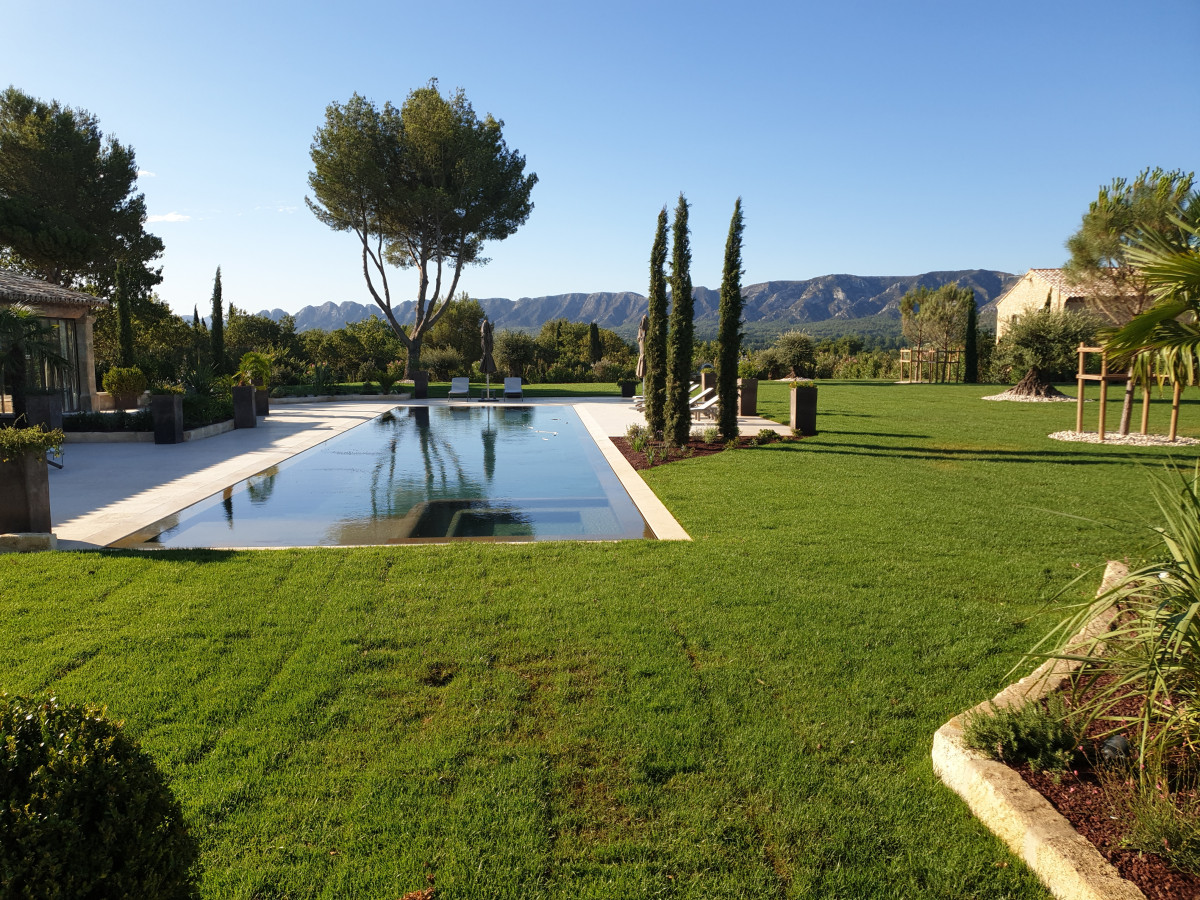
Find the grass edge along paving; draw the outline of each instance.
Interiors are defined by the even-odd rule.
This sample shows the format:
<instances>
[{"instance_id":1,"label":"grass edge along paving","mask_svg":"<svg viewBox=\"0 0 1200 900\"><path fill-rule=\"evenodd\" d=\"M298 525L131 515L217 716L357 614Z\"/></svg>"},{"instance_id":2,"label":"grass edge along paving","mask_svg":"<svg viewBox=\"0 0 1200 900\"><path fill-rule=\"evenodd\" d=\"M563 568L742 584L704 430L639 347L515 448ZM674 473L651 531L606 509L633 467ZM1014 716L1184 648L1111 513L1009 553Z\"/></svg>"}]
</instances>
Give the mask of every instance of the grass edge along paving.
<instances>
[{"instance_id":1,"label":"grass edge along paving","mask_svg":"<svg viewBox=\"0 0 1200 900\"><path fill-rule=\"evenodd\" d=\"M995 692L1010 667L1050 623L1028 617L1078 570L1148 544L1136 524L1099 524L1054 513L1144 522L1153 515L1139 462L1154 465L1166 452L1048 442L1074 410L1066 404L981 404L987 386L823 385L817 438L673 463L645 476L695 542L564 543L238 552L71 553L0 557L0 690L51 690L67 700L108 704L169 775L203 847L203 893L211 897L399 897L434 884L438 897L1043 897L1040 886L934 777L928 754L932 732L946 719ZM1184 433L1196 434L1198 407L1188 406Z\"/></svg>"}]
</instances>

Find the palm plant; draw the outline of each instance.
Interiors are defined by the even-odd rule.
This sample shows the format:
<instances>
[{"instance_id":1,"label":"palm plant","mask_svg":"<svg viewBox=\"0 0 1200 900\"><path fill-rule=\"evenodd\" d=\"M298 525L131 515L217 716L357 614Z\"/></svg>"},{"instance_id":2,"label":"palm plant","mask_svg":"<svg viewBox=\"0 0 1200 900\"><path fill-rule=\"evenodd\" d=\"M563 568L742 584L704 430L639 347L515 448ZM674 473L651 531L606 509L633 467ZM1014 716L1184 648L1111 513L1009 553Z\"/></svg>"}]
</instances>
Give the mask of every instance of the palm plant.
<instances>
[{"instance_id":1,"label":"palm plant","mask_svg":"<svg viewBox=\"0 0 1200 900\"><path fill-rule=\"evenodd\" d=\"M271 354L255 351L249 351L242 356L236 376L239 385L247 385L256 384L266 387L272 370L273 360Z\"/></svg>"},{"instance_id":2,"label":"palm plant","mask_svg":"<svg viewBox=\"0 0 1200 900\"><path fill-rule=\"evenodd\" d=\"M0 307L0 378L7 386L12 398L13 411L19 426L24 423L27 410L27 393L30 387L30 360L35 359L44 362L53 370L62 372L68 365L68 361L59 351L54 327L43 321L32 307L18 303Z\"/></svg>"},{"instance_id":3,"label":"palm plant","mask_svg":"<svg viewBox=\"0 0 1200 900\"><path fill-rule=\"evenodd\" d=\"M1100 720L1108 726L1107 735L1129 730L1136 738L1144 778L1153 778L1181 763L1194 762L1200 746L1200 465L1189 475L1168 466L1168 477L1153 480L1152 489L1165 524L1151 528L1159 542L1157 557L1130 572L1095 602L1078 605L1038 646L1058 646L1045 656L1082 663L1074 688L1077 712L1087 721ZM1114 628L1076 646L1069 642L1091 618L1114 607L1122 610ZM1140 697L1143 705L1135 714L1118 712L1118 705L1128 696Z\"/></svg>"}]
</instances>

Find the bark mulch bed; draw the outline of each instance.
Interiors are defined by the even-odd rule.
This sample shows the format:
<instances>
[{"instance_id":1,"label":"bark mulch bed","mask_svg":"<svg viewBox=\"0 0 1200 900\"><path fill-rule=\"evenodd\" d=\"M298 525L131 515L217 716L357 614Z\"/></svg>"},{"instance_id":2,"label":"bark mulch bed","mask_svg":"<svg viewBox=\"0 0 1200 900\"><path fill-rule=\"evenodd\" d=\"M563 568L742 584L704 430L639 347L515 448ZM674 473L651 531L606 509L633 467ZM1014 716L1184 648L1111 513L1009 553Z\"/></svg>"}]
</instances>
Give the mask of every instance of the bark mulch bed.
<instances>
[{"instance_id":1,"label":"bark mulch bed","mask_svg":"<svg viewBox=\"0 0 1200 900\"><path fill-rule=\"evenodd\" d=\"M728 447L722 442L708 443L700 439L692 439L685 448L672 448L669 452L665 450L662 444L657 442L653 446L655 458L652 466L658 466L686 459L711 455L725 451ZM631 449L629 440L624 437L610 437L611 441L635 470L644 470L651 467L644 452L635 452ZM757 446L757 437L743 435L738 437L738 448L742 449ZM785 443L797 441L801 438L780 435L775 443Z\"/></svg>"},{"instance_id":2,"label":"bark mulch bed","mask_svg":"<svg viewBox=\"0 0 1200 900\"><path fill-rule=\"evenodd\" d=\"M1133 883L1151 900L1189 900L1200 897L1200 877L1176 871L1159 855L1121 846L1125 831L1123 819L1128 816L1117 799L1107 794L1095 769L1082 754L1077 754L1078 765L1069 772L1057 775L1032 772L1027 764L1012 767L1032 787L1040 793L1068 820L1078 833L1093 843L1102 856L1114 866L1122 877ZM1127 698L1112 709L1115 715L1137 715L1141 707L1141 699ZM1097 746L1104 725L1097 722L1088 729L1084 745ZM1112 677L1106 676L1098 682L1104 686Z\"/></svg>"}]
</instances>

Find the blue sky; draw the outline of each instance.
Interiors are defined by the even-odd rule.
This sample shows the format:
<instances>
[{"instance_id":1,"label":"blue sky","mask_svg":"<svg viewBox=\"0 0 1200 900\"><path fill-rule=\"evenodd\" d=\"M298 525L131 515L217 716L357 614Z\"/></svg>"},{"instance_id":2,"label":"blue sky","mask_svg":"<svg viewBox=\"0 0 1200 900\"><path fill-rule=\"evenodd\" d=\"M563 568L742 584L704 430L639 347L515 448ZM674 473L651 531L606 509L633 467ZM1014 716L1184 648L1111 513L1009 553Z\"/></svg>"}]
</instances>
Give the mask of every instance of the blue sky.
<instances>
[{"instance_id":1,"label":"blue sky","mask_svg":"<svg viewBox=\"0 0 1200 900\"><path fill-rule=\"evenodd\" d=\"M645 290L656 212L684 192L691 203L693 283L717 288L733 200L743 197L746 221L743 284L842 273L881 275L987 267L1014 272L1063 263L1063 245L1100 185L1148 166L1200 169L1200 101L1195 82L1195 42L1200 33L1198 0L1045 0L997 4L879 0L811 2L514 2L164 3L0 0L5 34L0 83L93 112L104 130L136 150L153 231L167 244L160 295L180 313L206 307L216 266L221 265L225 299L252 311L347 300L369 303L354 239L328 230L305 207L310 143L328 105L354 93L397 104L432 76L447 90L462 86L478 112L504 119L506 137L539 176L531 219L515 236L485 249L491 264L466 271L461 287L472 296L516 298L570 292ZM405 272L392 282L398 300L411 296L416 282Z\"/></svg>"}]
</instances>

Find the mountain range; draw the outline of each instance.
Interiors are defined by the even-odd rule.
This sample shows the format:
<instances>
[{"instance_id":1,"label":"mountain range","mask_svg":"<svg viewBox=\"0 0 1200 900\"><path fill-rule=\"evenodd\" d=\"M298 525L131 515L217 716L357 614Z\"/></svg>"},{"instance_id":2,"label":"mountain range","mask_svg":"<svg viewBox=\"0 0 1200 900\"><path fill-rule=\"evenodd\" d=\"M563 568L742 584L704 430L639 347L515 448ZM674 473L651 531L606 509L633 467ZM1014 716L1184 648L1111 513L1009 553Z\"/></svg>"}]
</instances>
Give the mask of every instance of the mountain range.
<instances>
[{"instance_id":1,"label":"mountain range","mask_svg":"<svg viewBox=\"0 0 1200 900\"><path fill-rule=\"evenodd\" d=\"M899 319L899 301L907 291L920 285L933 289L951 282L974 289L982 320L994 307L994 302L1017 276L989 269L930 272L911 276L863 276L836 274L800 281L770 281L743 287L744 322L778 324L779 329L830 320L850 320L879 315ZM536 332L544 322L556 318L592 322L626 336L636 333L638 322L647 309L647 298L637 292L572 293L514 300L503 298L477 299L495 328ZM310 329L333 330L381 313L375 305L346 301L305 307L293 314L298 332ZM720 291L696 286L693 293L697 337L716 330ZM393 306L398 322L411 322L415 304L409 300ZM278 308L257 313L278 322L287 312Z\"/></svg>"}]
</instances>

